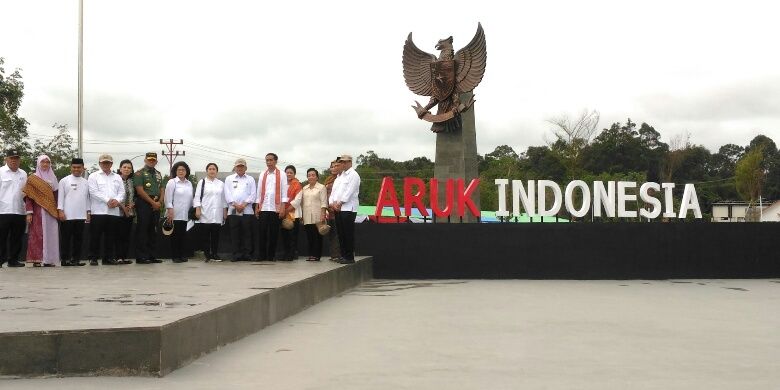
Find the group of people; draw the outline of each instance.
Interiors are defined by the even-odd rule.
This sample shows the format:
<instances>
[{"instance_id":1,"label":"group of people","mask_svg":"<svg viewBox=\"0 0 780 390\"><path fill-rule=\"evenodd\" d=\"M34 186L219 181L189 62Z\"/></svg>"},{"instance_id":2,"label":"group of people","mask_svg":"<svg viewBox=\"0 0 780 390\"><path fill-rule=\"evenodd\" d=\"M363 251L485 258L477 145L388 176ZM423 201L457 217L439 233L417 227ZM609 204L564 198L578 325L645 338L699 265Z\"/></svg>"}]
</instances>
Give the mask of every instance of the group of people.
<instances>
[{"instance_id":1,"label":"group of people","mask_svg":"<svg viewBox=\"0 0 780 390\"><path fill-rule=\"evenodd\" d=\"M87 230L89 235L88 258L90 265L109 265L130 264L129 253L131 233L135 222L135 264L162 263L156 256L157 227L170 237L170 257L174 263L187 262L186 238L194 221L194 233L207 261L222 262L219 250L221 225L228 224L232 248L232 261L290 261L297 258L297 238L302 224L306 235L308 261L320 261L323 250L323 236L329 236L331 260L344 264L354 263L354 223L358 207L360 177L352 166L352 156L344 154L331 161L329 177L321 184L318 169L308 168L305 183L300 183L296 177L296 168L290 164L282 171L277 166L278 156L270 152L265 157L266 168L256 179L247 174L247 161L239 157L233 165L233 173L222 182L218 177L219 167L214 163L207 164L205 177L192 186L190 168L184 161L173 164L167 183L163 183L163 175L157 168L157 153L146 153L143 167L135 172L131 160L122 160L115 172L113 156L104 153L98 157L99 170L85 178L84 161L78 158L72 158L69 175L58 181L48 155L37 157L35 172L29 176L20 167L20 153L13 148L5 152L5 164L0 170L0 266L23 267L21 252L25 230L28 234L26 261L37 267L84 266L82 254L83 231ZM277 257L276 248L280 230L284 247L281 256ZM255 219L259 220L259 234L255 234Z\"/></svg>"}]
</instances>

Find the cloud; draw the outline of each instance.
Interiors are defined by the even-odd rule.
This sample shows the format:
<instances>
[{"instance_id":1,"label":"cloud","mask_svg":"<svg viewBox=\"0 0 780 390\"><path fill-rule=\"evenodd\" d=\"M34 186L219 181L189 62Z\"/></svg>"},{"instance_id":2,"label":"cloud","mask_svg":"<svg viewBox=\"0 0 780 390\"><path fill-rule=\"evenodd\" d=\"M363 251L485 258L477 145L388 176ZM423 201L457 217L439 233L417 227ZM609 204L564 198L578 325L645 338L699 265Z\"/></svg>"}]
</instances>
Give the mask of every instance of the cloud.
<instances>
[{"instance_id":1,"label":"cloud","mask_svg":"<svg viewBox=\"0 0 780 390\"><path fill-rule=\"evenodd\" d=\"M780 106L780 77L770 77L766 79L758 79L709 88L687 95L655 94L646 95L639 98L638 102L644 107L650 117L660 118L677 121L707 121L752 119L769 117L774 118L780 117L778 110Z\"/></svg>"},{"instance_id":2,"label":"cloud","mask_svg":"<svg viewBox=\"0 0 780 390\"><path fill-rule=\"evenodd\" d=\"M405 119L387 120L368 110L343 108L298 111L274 107L260 110L250 108L234 109L215 116L213 120L195 124L189 132L198 154L211 152L213 157L221 157L225 162L236 157L232 153L250 156L250 164L262 164L262 157L268 152L276 152L280 157L280 164L294 164L317 167L326 166L337 154L350 153L356 156L371 149L380 155L402 160L422 155L432 155L435 144L435 136L428 131L428 125L414 118L410 108Z\"/></svg>"}]
</instances>

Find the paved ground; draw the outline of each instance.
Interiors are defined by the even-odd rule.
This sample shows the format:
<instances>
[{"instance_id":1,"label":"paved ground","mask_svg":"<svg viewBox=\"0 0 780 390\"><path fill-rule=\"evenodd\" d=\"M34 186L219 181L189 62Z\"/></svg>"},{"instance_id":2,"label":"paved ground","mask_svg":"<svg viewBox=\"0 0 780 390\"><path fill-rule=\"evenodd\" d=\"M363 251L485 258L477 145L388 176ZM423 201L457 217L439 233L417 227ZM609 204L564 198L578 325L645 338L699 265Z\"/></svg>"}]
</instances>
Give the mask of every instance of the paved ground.
<instances>
[{"instance_id":1,"label":"paved ground","mask_svg":"<svg viewBox=\"0 0 780 390\"><path fill-rule=\"evenodd\" d=\"M187 263L175 264L169 261L159 264L146 265L98 266L42 268L0 268L0 333L8 332L157 326L214 308L336 268L341 265L329 261L309 262L302 260L291 262L239 262L205 263L201 260L191 260Z\"/></svg>"},{"instance_id":2,"label":"paved ground","mask_svg":"<svg viewBox=\"0 0 780 390\"><path fill-rule=\"evenodd\" d=\"M778 389L780 379L780 280L612 281L388 281L376 280L337 298L333 298L236 343L226 346L163 378L65 378L0 381L0 388L39 389L228 389L521 389Z\"/></svg>"}]
</instances>

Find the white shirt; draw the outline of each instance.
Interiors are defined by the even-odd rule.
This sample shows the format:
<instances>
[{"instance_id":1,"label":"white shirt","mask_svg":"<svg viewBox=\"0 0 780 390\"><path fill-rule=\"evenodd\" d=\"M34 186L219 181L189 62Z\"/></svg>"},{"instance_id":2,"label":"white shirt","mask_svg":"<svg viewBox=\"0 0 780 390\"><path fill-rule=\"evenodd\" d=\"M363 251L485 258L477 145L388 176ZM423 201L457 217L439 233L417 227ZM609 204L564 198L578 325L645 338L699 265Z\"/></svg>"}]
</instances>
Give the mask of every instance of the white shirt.
<instances>
[{"instance_id":1,"label":"white shirt","mask_svg":"<svg viewBox=\"0 0 780 390\"><path fill-rule=\"evenodd\" d=\"M69 175L59 181L57 208L63 211L67 220L85 220L88 212L90 211L90 200L88 182L86 178Z\"/></svg>"},{"instance_id":2,"label":"white shirt","mask_svg":"<svg viewBox=\"0 0 780 390\"><path fill-rule=\"evenodd\" d=\"M189 219L188 213L193 204L193 187L191 182L185 178L181 179L177 177L168 181L165 190L165 201L166 209L173 209L174 217L173 219L179 221L188 221Z\"/></svg>"},{"instance_id":3,"label":"white shirt","mask_svg":"<svg viewBox=\"0 0 780 390\"><path fill-rule=\"evenodd\" d=\"M258 198L262 195L263 172L258 176L258 190L257 188L258 203L261 204L261 211L278 211L278 205L275 204L276 182L276 172L268 170L267 173L265 186L266 190L263 199ZM287 195L288 191L288 185L286 176L284 172L280 171L280 202L284 203L288 203L289 199Z\"/></svg>"},{"instance_id":4,"label":"white shirt","mask_svg":"<svg viewBox=\"0 0 780 390\"><path fill-rule=\"evenodd\" d=\"M26 184L27 178L26 172L19 167L16 172L11 171L9 167L6 165L0 168L0 214L9 214L26 215L24 199L22 191Z\"/></svg>"},{"instance_id":5,"label":"white shirt","mask_svg":"<svg viewBox=\"0 0 780 390\"><path fill-rule=\"evenodd\" d=\"M125 198L125 189L121 176L113 172L107 174L101 170L89 175L88 182L91 215L104 215L121 216L121 211L119 207L109 208L107 203L112 199L116 200L121 203Z\"/></svg>"},{"instance_id":6,"label":"white shirt","mask_svg":"<svg viewBox=\"0 0 780 390\"><path fill-rule=\"evenodd\" d=\"M194 207L201 207L201 214L199 219L195 223L202 223L219 224L223 223L223 210L228 207L223 195L224 187L224 183L218 179L212 179L207 178L198 182L195 192L195 196L193 204ZM201 190L203 194L201 201Z\"/></svg>"},{"instance_id":7,"label":"white shirt","mask_svg":"<svg viewBox=\"0 0 780 390\"><path fill-rule=\"evenodd\" d=\"M235 214L235 209L233 205L237 203L245 203L246 207L243 212L243 215L254 215L254 211L252 208L252 204L256 202L256 186L254 178L245 174L242 177L234 173L227 177L224 184L225 188L224 192L225 198L225 202L229 205L228 210L228 214L231 215Z\"/></svg>"},{"instance_id":8,"label":"white shirt","mask_svg":"<svg viewBox=\"0 0 780 390\"><path fill-rule=\"evenodd\" d=\"M333 189L328 203L342 202L341 211L358 211L359 203L358 198L361 179L358 173L351 167L339 175L334 182Z\"/></svg>"}]
</instances>

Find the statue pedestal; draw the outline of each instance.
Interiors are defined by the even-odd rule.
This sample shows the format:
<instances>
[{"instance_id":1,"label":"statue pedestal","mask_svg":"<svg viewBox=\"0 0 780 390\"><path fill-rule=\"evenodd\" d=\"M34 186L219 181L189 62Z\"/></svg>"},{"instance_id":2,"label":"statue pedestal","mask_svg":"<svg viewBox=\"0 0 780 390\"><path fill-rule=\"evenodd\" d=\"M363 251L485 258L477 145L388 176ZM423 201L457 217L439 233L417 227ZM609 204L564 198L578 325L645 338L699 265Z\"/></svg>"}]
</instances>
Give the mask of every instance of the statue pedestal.
<instances>
[{"instance_id":1,"label":"statue pedestal","mask_svg":"<svg viewBox=\"0 0 780 390\"><path fill-rule=\"evenodd\" d=\"M437 133L434 177L438 179L441 184L437 195L440 207L444 207L446 203L446 186L443 185L447 179L456 179L463 178L466 187L471 180L479 177L478 170L474 105L466 111L461 113L462 121L462 128L460 132L450 133ZM453 202L453 210L449 219L436 219L436 223L458 223L462 221L457 215L457 189L456 187ZM463 222L478 222L477 218L472 215L468 210L464 210ZM476 190L471 198L478 209L480 208L480 199L479 190ZM472 92L460 94L460 101L465 102L472 98Z\"/></svg>"}]
</instances>

